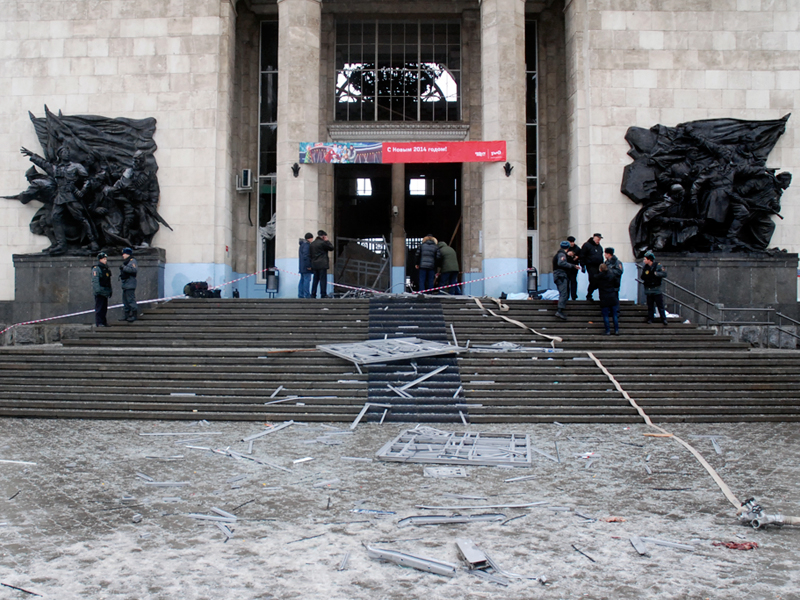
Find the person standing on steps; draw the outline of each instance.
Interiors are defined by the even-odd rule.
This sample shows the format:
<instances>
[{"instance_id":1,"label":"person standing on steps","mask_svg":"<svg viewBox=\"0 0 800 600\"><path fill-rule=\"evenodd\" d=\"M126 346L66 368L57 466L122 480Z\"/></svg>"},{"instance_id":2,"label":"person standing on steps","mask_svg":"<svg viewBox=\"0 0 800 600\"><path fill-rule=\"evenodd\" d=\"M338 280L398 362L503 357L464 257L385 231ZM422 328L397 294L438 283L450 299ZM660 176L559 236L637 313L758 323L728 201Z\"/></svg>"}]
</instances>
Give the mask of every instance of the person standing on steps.
<instances>
[{"instance_id":1,"label":"person standing on steps","mask_svg":"<svg viewBox=\"0 0 800 600\"><path fill-rule=\"evenodd\" d=\"M596 281L600 303L602 317L605 329L605 335L611 335L610 322L610 318L613 319L614 335L619 335L619 279L620 275L618 271L607 264L603 263L599 267L598 273L596 277Z\"/></svg>"},{"instance_id":2,"label":"person standing on steps","mask_svg":"<svg viewBox=\"0 0 800 600\"><path fill-rule=\"evenodd\" d=\"M441 256L441 261L440 276L438 285L443 287L452 285L454 287L448 287L442 291L449 294L456 295L461 295L460 286L455 286L458 282L459 266L456 251L445 242L440 240L438 246Z\"/></svg>"},{"instance_id":3,"label":"person standing on steps","mask_svg":"<svg viewBox=\"0 0 800 600\"><path fill-rule=\"evenodd\" d=\"M567 251L568 260L572 264L578 266L580 265L580 248L576 243L575 237L571 236L566 238L570 245ZM578 298L577 286L578 284L577 280L579 269L575 269L568 272L570 298L575 302Z\"/></svg>"},{"instance_id":4,"label":"person standing on steps","mask_svg":"<svg viewBox=\"0 0 800 600\"><path fill-rule=\"evenodd\" d=\"M655 254L651 251L647 251L644 256L644 262L641 279L643 283L645 296L647 303L648 315L646 319L647 323L652 324L655 317L655 309L657 306L659 316L664 326L668 326L661 285L663 280L666 276L666 272L662 265L655 261Z\"/></svg>"},{"instance_id":5,"label":"person standing on steps","mask_svg":"<svg viewBox=\"0 0 800 600\"><path fill-rule=\"evenodd\" d=\"M555 316L562 320L567 320L566 316L563 312L569 296L569 280L568 273L571 271L576 271L580 268L569 261L567 254L570 245L568 241L561 241L559 249L553 258L553 279L559 293L558 307Z\"/></svg>"},{"instance_id":6,"label":"person standing on steps","mask_svg":"<svg viewBox=\"0 0 800 600\"><path fill-rule=\"evenodd\" d=\"M96 327L108 327L107 317L108 303L113 292L111 283L112 273L107 265L108 257L105 252L100 252L97 256L97 264L92 267L92 286L95 299L95 323Z\"/></svg>"},{"instance_id":7,"label":"person standing on steps","mask_svg":"<svg viewBox=\"0 0 800 600\"><path fill-rule=\"evenodd\" d=\"M434 287L435 274L437 265L441 262L442 255L438 245L437 239L432 235L428 234L423 239L422 243L416 251L416 268L419 272L419 292L423 292L429 290Z\"/></svg>"},{"instance_id":8,"label":"person standing on steps","mask_svg":"<svg viewBox=\"0 0 800 600\"><path fill-rule=\"evenodd\" d=\"M603 263L603 249L599 242L603 236L599 233L594 233L592 237L581 247L580 256L580 262L584 271L588 274L589 282L586 300L592 300L593 291L597 288L595 279L599 270L599 265Z\"/></svg>"},{"instance_id":9,"label":"person standing on steps","mask_svg":"<svg viewBox=\"0 0 800 600\"><path fill-rule=\"evenodd\" d=\"M119 279L121 283L124 314L120 321L135 322L138 317L138 308L136 303L135 294L137 283L138 264L136 260L133 256L133 250L129 247L125 247L122 251L123 264L119 267L120 271Z\"/></svg>"},{"instance_id":10,"label":"person standing on steps","mask_svg":"<svg viewBox=\"0 0 800 600\"><path fill-rule=\"evenodd\" d=\"M314 238L313 234L309 232L304 237L299 240L299 262L298 271L300 275L300 280L298 286L298 298L311 298L310 292L311 280L313 274L312 270L310 252L311 246L311 242Z\"/></svg>"},{"instance_id":11,"label":"person standing on steps","mask_svg":"<svg viewBox=\"0 0 800 600\"><path fill-rule=\"evenodd\" d=\"M330 265L328 253L334 250L334 247L328 238L327 233L323 230L319 230L316 239L310 245L310 253L311 265L313 273L313 279L310 297L315 298L318 285L320 290L320 298L328 298L327 291L327 271Z\"/></svg>"}]
</instances>

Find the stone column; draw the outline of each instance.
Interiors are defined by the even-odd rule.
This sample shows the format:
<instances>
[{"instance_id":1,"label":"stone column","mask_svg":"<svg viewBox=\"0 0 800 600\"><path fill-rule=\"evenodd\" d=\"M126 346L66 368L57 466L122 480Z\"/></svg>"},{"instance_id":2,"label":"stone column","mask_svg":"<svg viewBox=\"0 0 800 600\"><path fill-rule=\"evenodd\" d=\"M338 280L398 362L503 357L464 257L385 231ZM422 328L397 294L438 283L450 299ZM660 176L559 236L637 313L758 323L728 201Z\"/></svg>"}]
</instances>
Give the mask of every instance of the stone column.
<instances>
[{"instance_id":1,"label":"stone column","mask_svg":"<svg viewBox=\"0 0 800 600\"><path fill-rule=\"evenodd\" d=\"M395 162L392 166L392 260L391 283L393 293L401 293L405 290L406 256L405 207L405 164Z\"/></svg>"},{"instance_id":2,"label":"stone column","mask_svg":"<svg viewBox=\"0 0 800 600\"><path fill-rule=\"evenodd\" d=\"M321 0L278 0L279 16L277 162L276 254L276 266L281 269L279 297L296 297L298 276L289 274L298 270L298 240L307 231L314 233L319 229L318 173L314 166L301 165L298 177L293 176L292 166L299 159L299 142L316 141L319 134L320 83L319 66L320 62Z\"/></svg>"},{"instance_id":3,"label":"stone column","mask_svg":"<svg viewBox=\"0 0 800 600\"><path fill-rule=\"evenodd\" d=\"M514 167L510 177L506 177L502 163L488 163L484 164L483 191L483 263L484 277L496 277L485 281L483 292L494 297L503 292L509 293L525 291L525 270L527 266L526 227L525 134L525 63L524 48L525 0L481 0L481 60L483 96L483 140L505 140L507 145L507 160Z\"/></svg>"}]
</instances>

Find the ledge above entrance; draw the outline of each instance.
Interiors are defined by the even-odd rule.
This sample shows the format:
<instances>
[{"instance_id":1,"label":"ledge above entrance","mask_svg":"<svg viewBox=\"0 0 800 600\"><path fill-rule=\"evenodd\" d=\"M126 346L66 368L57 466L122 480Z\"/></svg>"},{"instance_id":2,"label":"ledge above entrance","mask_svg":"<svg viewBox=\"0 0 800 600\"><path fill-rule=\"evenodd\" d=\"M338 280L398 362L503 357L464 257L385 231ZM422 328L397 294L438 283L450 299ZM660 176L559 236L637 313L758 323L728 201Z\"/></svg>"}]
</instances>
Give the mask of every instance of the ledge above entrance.
<instances>
[{"instance_id":1,"label":"ledge above entrance","mask_svg":"<svg viewBox=\"0 0 800 600\"><path fill-rule=\"evenodd\" d=\"M331 123L328 127L328 131L331 141L372 141L377 139L383 141L461 141L466 140L469 132L469 125L464 123L427 123L405 122L391 122L351 123L343 122L341 123Z\"/></svg>"}]
</instances>

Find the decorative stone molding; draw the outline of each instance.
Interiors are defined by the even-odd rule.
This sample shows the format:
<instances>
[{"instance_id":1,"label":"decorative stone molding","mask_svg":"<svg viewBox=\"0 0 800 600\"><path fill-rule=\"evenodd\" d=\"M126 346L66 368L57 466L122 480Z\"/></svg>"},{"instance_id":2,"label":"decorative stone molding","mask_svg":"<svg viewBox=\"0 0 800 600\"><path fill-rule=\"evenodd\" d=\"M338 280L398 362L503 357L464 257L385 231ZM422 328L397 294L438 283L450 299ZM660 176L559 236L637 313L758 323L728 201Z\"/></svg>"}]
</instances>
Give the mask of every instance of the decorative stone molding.
<instances>
[{"instance_id":1,"label":"decorative stone molding","mask_svg":"<svg viewBox=\"0 0 800 600\"><path fill-rule=\"evenodd\" d=\"M469 133L469 125L464 123L429 123L407 122L375 122L361 123L339 122L328 124L328 133L332 141L393 141L397 142L408 141L465 141Z\"/></svg>"}]
</instances>

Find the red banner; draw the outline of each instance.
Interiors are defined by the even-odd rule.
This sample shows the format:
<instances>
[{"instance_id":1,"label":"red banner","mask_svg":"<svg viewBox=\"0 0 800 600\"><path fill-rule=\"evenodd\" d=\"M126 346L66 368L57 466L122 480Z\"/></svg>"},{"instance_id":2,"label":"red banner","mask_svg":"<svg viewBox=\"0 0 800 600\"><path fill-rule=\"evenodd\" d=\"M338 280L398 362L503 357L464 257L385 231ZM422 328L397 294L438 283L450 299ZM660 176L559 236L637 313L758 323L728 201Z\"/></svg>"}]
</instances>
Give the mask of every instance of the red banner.
<instances>
[{"instance_id":1,"label":"red banner","mask_svg":"<svg viewBox=\"0 0 800 600\"><path fill-rule=\"evenodd\" d=\"M405 143L383 142L382 147L382 163L450 163L473 162L497 162L506 160L506 141L463 141L461 142L411 142Z\"/></svg>"}]
</instances>

